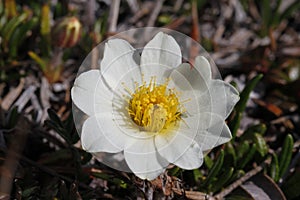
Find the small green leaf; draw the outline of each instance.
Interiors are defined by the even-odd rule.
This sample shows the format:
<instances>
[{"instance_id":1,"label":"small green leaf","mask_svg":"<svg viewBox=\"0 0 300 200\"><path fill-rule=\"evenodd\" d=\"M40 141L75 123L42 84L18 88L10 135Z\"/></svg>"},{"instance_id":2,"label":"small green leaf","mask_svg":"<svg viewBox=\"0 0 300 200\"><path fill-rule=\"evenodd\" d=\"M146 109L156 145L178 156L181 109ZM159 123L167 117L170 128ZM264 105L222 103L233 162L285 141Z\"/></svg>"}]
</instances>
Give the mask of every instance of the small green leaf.
<instances>
[{"instance_id":1,"label":"small green leaf","mask_svg":"<svg viewBox=\"0 0 300 200\"><path fill-rule=\"evenodd\" d=\"M230 183L237 180L238 179L245 175L245 171L243 170L238 170L234 172L232 176L228 182L229 183Z\"/></svg>"},{"instance_id":2,"label":"small green leaf","mask_svg":"<svg viewBox=\"0 0 300 200\"><path fill-rule=\"evenodd\" d=\"M207 155L204 157L204 163L206 167L210 170L212 168L213 164L213 162L211 158Z\"/></svg>"},{"instance_id":3,"label":"small green leaf","mask_svg":"<svg viewBox=\"0 0 300 200\"><path fill-rule=\"evenodd\" d=\"M174 168L168 170L171 176L177 176L181 173L179 172L182 172L182 169L176 166L172 167Z\"/></svg>"},{"instance_id":4,"label":"small green leaf","mask_svg":"<svg viewBox=\"0 0 300 200\"><path fill-rule=\"evenodd\" d=\"M203 175L199 169L194 169L193 172L195 182L198 182L203 176Z\"/></svg>"},{"instance_id":5,"label":"small green leaf","mask_svg":"<svg viewBox=\"0 0 300 200\"><path fill-rule=\"evenodd\" d=\"M203 186L206 186L210 184L217 175L222 167L224 159L224 152L225 151L221 150L219 155L217 159L213 165L206 178L203 184Z\"/></svg>"},{"instance_id":6,"label":"small green leaf","mask_svg":"<svg viewBox=\"0 0 300 200\"><path fill-rule=\"evenodd\" d=\"M242 141L247 140L252 140L255 133L260 133L258 134L264 135L267 129L266 125L264 124L256 124L258 125L254 125L250 127L243 133L239 139Z\"/></svg>"},{"instance_id":7,"label":"small green leaf","mask_svg":"<svg viewBox=\"0 0 300 200\"><path fill-rule=\"evenodd\" d=\"M268 147L265 140L260 134L256 133L254 135L254 141L257 147L257 150L262 157L263 157L267 154L268 150Z\"/></svg>"},{"instance_id":8,"label":"small green leaf","mask_svg":"<svg viewBox=\"0 0 300 200\"><path fill-rule=\"evenodd\" d=\"M280 18L280 21L282 21L282 20L287 18L290 17L291 14L295 11L299 9L300 9L300 1L295 1L290 5L289 6L282 14Z\"/></svg>"},{"instance_id":9,"label":"small green leaf","mask_svg":"<svg viewBox=\"0 0 300 200\"><path fill-rule=\"evenodd\" d=\"M5 25L1 31L1 34L4 40L4 41L8 42L12 34L19 24L20 24L27 19L28 15L28 14L29 13L25 12L20 15L13 18L6 24Z\"/></svg>"},{"instance_id":10,"label":"small green leaf","mask_svg":"<svg viewBox=\"0 0 300 200\"><path fill-rule=\"evenodd\" d=\"M19 116L18 109L17 107L13 107L8 113L8 114L5 121L6 121L5 127L9 129L15 127L16 124L18 120Z\"/></svg>"},{"instance_id":11,"label":"small green leaf","mask_svg":"<svg viewBox=\"0 0 300 200\"><path fill-rule=\"evenodd\" d=\"M213 185L212 192L216 192L223 188L228 181L229 181L233 174L234 170L234 168L232 167L230 168L229 169L229 170L224 171L218 178L216 182L213 184L211 185Z\"/></svg>"},{"instance_id":12,"label":"small green leaf","mask_svg":"<svg viewBox=\"0 0 300 200\"><path fill-rule=\"evenodd\" d=\"M47 68L47 62L44 60L39 56L35 53L31 51L29 51L28 54L36 63L40 66L41 70L45 72Z\"/></svg>"},{"instance_id":13,"label":"small green leaf","mask_svg":"<svg viewBox=\"0 0 300 200\"><path fill-rule=\"evenodd\" d=\"M287 198L288 199L295 199L293 200L299 199L300 195L299 184L300 186L300 171L298 170L296 170L293 174L288 180L283 183L282 187L281 187L283 191Z\"/></svg>"},{"instance_id":14,"label":"small green leaf","mask_svg":"<svg viewBox=\"0 0 300 200\"><path fill-rule=\"evenodd\" d=\"M44 165L54 164L62 161L71 160L73 156L71 150L69 149L61 149L47 154L42 157L38 162Z\"/></svg>"},{"instance_id":15,"label":"small green leaf","mask_svg":"<svg viewBox=\"0 0 300 200\"><path fill-rule=\"evenodd\" d=\"M240 94L240 99L236 105L235 108L235 114L234 118L229 124L230 130L232 131L232 135L234 139L235 138L237 131L239 127L241 118L244 111L246 107L246 104L249 98L251 92L257 84L262 78L264 76L261 74L259 74L249 81L243 90Z\"/></svg>"},{"instance_id":16,"label":"small green leaf","mask_svg":"<svg viewBox=\"0 0 300 200\"><path fill-rule=\"evenodd\" d=\"M271 19L272 13L270 4L270 0L263 0L261 5L262 7L262 17L264 28L268 29L267 28L269 27Z\"/></svg>"},{"instance_id":17,"label":"small green leaf","mask_svg":"<svg viewBox=\"0 0 300 200\"><path fill-rule=\"evenodd\" d=\"M254 143L251 148L250 149L250 150L246 155L241 161L241 163L237 166L241 169L243 169L248 163L249 162L252 160L255 154L257 147L256 143L255 145Z\"/></svg>"},{"instance_id":18,"label":"small green leaf","mask_svg":"<svg viewBox=\"0 0 300 200\"><path fill-rule=\"evenodd\" d=\"M236 166L237 159L236 152L232 144L233 143L227 142L229 143L226 143L225 147L224 151L225 149L225 158L224 165L227 166Z\"/></svg>"},{"instance_id":19,"label":"small green leaf","mask_svg":"<svg viewBox=\"0 0 300 200\"><path fill-rule=\"evenodd\" d=\"M44 4L41 9L41 24L40 31L43 36L49 35L51 30L50 21L51 20L50 15L51 15L50 12L50 6L48 4Z\"/></svg>"},{"instance_id":20,"label":"small green leaf","mask_svg":"<svg viewBox=\"0 0 300 200\"><path fill-rule=\"evenodd\" d=\"M246 154L249 150L250 149L250 145L248 141L246 139L245 141L241 142L237 148L237 159L239 160L243 159Z\"/></svg>"},{"instance_id":21,"label":"small green leaf","mask_svg":"<svg viewBox=\"0 0 300 200\"><path fill-rule=\"evenodd\" d=\"M279 157L279 178L281 178L284 174L288 168L289 165L291 160L293 147L294 143L293 138L290 134L288 134L285 139L284 142L281 153Z\"/></svg>"},{"instance_id":22,"label":"small green leaf","mask_svg":"<svg viewBox=\"0 0 300 200\"><path fill-rule=\"evenodd\" d=\"M276 6L273 12L273 17L271 21L271 23L272 21L271 26L277 26L280 22L280 14L279 9L282 2L282 0L278 0L276 4Z\"/></svg>"},{"instance_id":23,"label":"small green leaf","mask_svg":"<svg viewBox=\"0 0 300 200\"><path fill-rule=\"evenodd\" d=\"M22 196L24 198L30 198L32 195L37 193L39 189L39 186L34 186L29 188L28 188L24 190L23 189Z\"/></svg>"},{"instance_id":24,"label":"small green leaf","mask_svg":"<svg viewBox=\"0 0 300 200\"><path fill-rule=\"evenodd\" d=\"M38 18L34 17L28 22L23 24L15 31L13 33L10 39L9 43L9 47L10 49L9 53L12 57L16 57L18 48L26 38L27 36L26 37L27 32L31 30L36 26L37 26L38 22Z\"/></svg>"},{"instance_id":25,"label":"small green leaf","mask_svg":"<svg viewBox=\"0 0 300 200\"><path fill-rule=\"evenodd\" d=\"M237 132L240 125L240 122L242 118L243 112L235 112L235 114L233 120L229 123L229 127L232 133L232 137L235 138Z\"/></svg>"},{"instance_id":26,"label":"small green leaf","mask_svg":"<svg viewBox=\"0 0 300 200\"><path fill-rule=\"evenodd\" d=\"M263 75L264 74L259 74L249 81L243 90L240 94L240 99L237 104L236 106L236 110L239 112L243 112L245 110L247 101L248 101L251 91L254 89L258 82L262 79Z\"/></svg>"},{"instance_id":27,"label":"small green leaf","mask_svg":"<svg viewBox=\"0 0 300 200\"><path fill-rule=\"evenodd\" d=\"M278 158L276 154L272 154L272 160L270 164L269 173L271 178L276 182L279 180L279 167Z\"/></svg>"},{"instance_id":28,"label":"small green leaf","mask_svg":"<svg viewBox=\"0 0 300 200\"><path fill-rule=\"evenodd\" d=\"M63 127L63 124L60 118L53 109L48 109L47 112L50 119L61 127Z\"/></svg>"},{"instance_id":29,"label":"small green leaf","mask_svg":"<svg viewBox=\"0 0 300 200\"><path fill-rule=\"evenodd\" d=\"M121 187L122 188L126 189L127 187L127 183L125 181L118 178L112 175L110 175L102 173L96 172L92 172L92 175L98 178L100 178L104 180L108 180L107 181L117 185Z\"/></svg>"}]
</instances>

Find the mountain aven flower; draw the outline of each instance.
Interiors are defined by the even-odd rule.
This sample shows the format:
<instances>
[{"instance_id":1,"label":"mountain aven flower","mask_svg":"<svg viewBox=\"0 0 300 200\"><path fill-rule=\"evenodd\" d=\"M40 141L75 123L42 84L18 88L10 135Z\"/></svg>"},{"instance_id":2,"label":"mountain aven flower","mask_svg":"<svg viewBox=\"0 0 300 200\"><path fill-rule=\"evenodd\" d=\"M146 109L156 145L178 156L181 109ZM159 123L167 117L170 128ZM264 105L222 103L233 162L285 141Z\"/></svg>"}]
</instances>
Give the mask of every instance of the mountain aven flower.
<instances>
[{"instance_id":1,"label":"mountain aven flower","mask_svg":"<svg viewBox=\"0 0 300 200\"><path fill-rule=\"evenodd\" d=\"M89 117L83 123L80 136L83 149L94 154L101 152L114 153L123 153L125 161L132 172L142 179L152 180L161 174L170 163L184 169L194 169L200 167L203 162L203 153L231 139L231 134L225 120L231 112L239 97L238 93L235 88L221 80L213 79L210 64L204 56L195 57L195 64L182 63L181 49L173 37L160 31L146 44L141 54L126 41L122 39L109 39L105 45L104 52L99 69L85 72L78 76L71 91L72 99L75 105Z\"/></svg>"}]
</instances>

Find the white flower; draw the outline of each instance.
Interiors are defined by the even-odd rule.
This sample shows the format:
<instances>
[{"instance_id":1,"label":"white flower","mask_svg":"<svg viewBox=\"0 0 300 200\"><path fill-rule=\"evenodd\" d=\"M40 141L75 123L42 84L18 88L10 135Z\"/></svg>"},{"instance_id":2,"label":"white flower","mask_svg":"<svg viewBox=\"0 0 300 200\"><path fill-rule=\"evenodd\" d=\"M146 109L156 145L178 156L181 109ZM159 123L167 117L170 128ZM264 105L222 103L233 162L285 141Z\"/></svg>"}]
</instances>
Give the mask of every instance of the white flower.
<instances>
[{"instance_id":1,"label":"white flower","mask_svg":"<svg viewBox=\"0 0 300 200\"><path fill-rule=\"evenodd\" d=\"M145 46L140 56L127 41L120 39L111 39L106 44L99 70L92 70L82 73L75 81L71 93L74 104L88 116L82 127L81 136L82 147L87 151L92 153L103 152L114 153L123 152L128 167L140 178L151 180L156 178L171 163L185 169L194 169L200 167L203 161L203 152L209 150L218 145L225 143L231 139L231 133L224 120L228 117L234 106L239 99L238 92L230 85L220 80L213 80L209 62L202 56L196 57L194 67L182 62L181 50L174 38L164 33L160 32Z\"/></svg>"}]
</instances>

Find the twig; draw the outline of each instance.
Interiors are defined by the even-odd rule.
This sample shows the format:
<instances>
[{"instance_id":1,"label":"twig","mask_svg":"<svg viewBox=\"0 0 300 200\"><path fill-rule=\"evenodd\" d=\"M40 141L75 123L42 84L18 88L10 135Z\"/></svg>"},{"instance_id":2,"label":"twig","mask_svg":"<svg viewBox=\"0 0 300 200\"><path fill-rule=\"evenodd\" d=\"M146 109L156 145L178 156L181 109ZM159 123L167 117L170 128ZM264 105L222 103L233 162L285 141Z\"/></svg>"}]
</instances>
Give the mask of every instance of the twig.
<instances>
[{"instance_id":1,"label":"twig","mask_svg":"<svg viewBox=\"0 0 300 200\"><path fill-rule=\"evenodd\" d=\"M110 19L109 22L109 26L108 31L111 32L116 32L117 28L117 23L119 14L120 0L113 0L110 8L109 19Z\"/></svg>"},{"instance_id":2,"label":"twig","mask_svg":"<svg viewBox=\"0 0 300 200\"><path fill-rule=\"evenodd\" d=\"M5 97L1 103L1 108L2 106L3 110L8 110L10 107L14 102L20 94L22 91L24 87L25 81L25 80L26 79L22 78L21 77L19 85L15 88L10 91Z\"/></svg>"},{"instance_id":3,"label":"twig","mask_svg":"<svg viewBox=\"0 0 300 200\"><path fill-rule=\"evenodd\" d=\"M246 181L258 173L263 169L263 165L265 165L263 164L259 166L258 166L252 170L248 172L242 177L230 185L225 189L213 197L212 196L211 200L215 199L216 200L222 199L227 195L229 194L235 189L241 185Z\"/></svg>"},{"instance_id":4,"label":"twig","mask_svg":"<svg viewBox=\"0 0 300 200\"><path fill-rule=\"evenodd\" d=\"M147 24L148 27L153 27L158 16L161 10L163 4L165 0L157 0L155 6L155 7L151 15Z\"/></svg>"},{"instance_id":5,"label":"twig","mask_svg":"<svg viewBox=\"0 0 300 200\"><path fill-rule=\"evenodd\" d=\"M23 150L29 131L31 126L28 120L22 119L20 119L17 124L18 127L15 128L14 133L14 138L11 142L9 146L9 148L4 150L6 153L6 158L2 167L1 166L1 170L0 189L1 199L9 197L10 194L12 189L15 172L16 172L18 163L19 163L19 158L18 154Z\"/></svg>"},{"instance_id":6,"label":"twig","mask_svg":"<svg viewBox=\"0 0 300 200\"><path fill-rule=\"evenodd\" d=\"M150 13L151 10L153 10L154 4L155 3L147 1L143 3L140 9L136 12L134 16L129 19L130 24L131 23L135 23L140 19L146 15Z\"/></svg>"},{"instance_id":7,"label":"twig","mask_svg":"<svg viewBox=\"0 0 300 200\"><path fill-rule=\"evenodd\" d=\"M21 112L27 103L31 98L33 96L36 89L36 86L34 85L30 85L22 94L19 98L15 103L14 106L18 106L18 112Z\"/></svg>"},{"instance_id":8,"label":"twig","mask_svg":"<svg viewBox=\"0 0 300 200\"><path fill-rule=\"evenodd\" d=\"M185 197L192 200L205 200L209 198L210 197L206 194L198 191L184 191L184 192L181 190L177 188L172 188L172 189L176 194L180 195L184 195L184 197Z\"/></svg>"},{"instance_id":9,"label":"twig","mask_svg":"<svg viewBox=\"0 0 300 200\"><path fill-rule=\"evenodd\" d=\"M193 39L198 42L201 43L200 38L199 22L198 19L198 13L197 6L198 8L197 2L198 1L194 0L192 2L192 30L191 35L192 39ZM194 45L196 44L194 43L193 42L190 48L190 62L193 66L196 56L198 55L200 50L198 45Z\"/></svg>"},{"instance_id":10,"label":"twig","mask_svg":"<svg viewBox=\"0 0 300 200\"><path fill-rule=\"evenodd\" d=\"M138 0L127 0L127 2L130 8L132 13L136 13L140 10L139 5L137 1Z\"/></svg>"},{"instance_id":11,"label":"twig","mask_svg":"<svg viewBox=\"0 0 300 200\"><path fill-rule=\"evenodd\" d=\"M173 10L174 8L174 12L180 11L178 10L182 7L183 1L184 0L176 0L175 4Z\"/></svg>"}]
</instances>

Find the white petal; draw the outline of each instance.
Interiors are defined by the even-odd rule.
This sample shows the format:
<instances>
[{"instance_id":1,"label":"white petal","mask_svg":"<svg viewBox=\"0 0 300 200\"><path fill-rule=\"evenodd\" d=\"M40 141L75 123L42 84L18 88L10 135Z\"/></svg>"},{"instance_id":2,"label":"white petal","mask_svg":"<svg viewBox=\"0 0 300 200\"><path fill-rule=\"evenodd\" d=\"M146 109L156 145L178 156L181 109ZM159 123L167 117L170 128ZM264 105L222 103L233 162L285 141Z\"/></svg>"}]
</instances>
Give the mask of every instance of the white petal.
<instances>
[{"instance_id":1,"label":"white petal","mask_svg":"<svg viewBox=\"0 0 300 200\"><path fill-rule=\"evenodd\" d=\"M207 90L199 96L198 95L199 108L200 112L212 112L217 114L220 115L226 119L231 112L235 105L239 99L239 95L236 89L232 86L231 85L220 80L212 80L209 85L209 89Z\"/></svg>"},{"instance_id":2,"label":"white petal","mask_svg":"<svg viewBox=\"0 0 300 200\"><path fill-rule=\"evenodd\" d=\"M158 78L157 83L161 83L165 81L159 79L168 77L171 69L177 67L182 61L182 56L181 51L179 46L173 37L163 33L159 31L152 40L147 43L143 50L141 57L141 64L140 64L142 72L144 76L144 81L149 82L152 76L156 76Z\"/></svg>"},{"instance_id":3,"label":"white petal","mask_svg":"<svg viewBox=\"0 0 300 200\"><path fill-rule=\"evenodd\" d=\"M190 138L186 136L180 131L180 130L172 132L159 134L155 136L155 143L157 150L162 157L166 158L169 162L174 164L184 169L193 169L197 168L201 166L203 161L202 157L202 151L198 144L196 143Z\"/></svg>"},{"instance_id":4,"label":"white petal","mask_svg":"<svg viewBox=\"0 0 300 200\"><path fill-rule=\"evenodd\" d=\"M179 159L173 163L181 168L189 170L199 168L203 163L203 155L202 150L197 143L193 143L182 155Z\"/></svg>"},{"instance_id":5,"label":"white petal","mask_svg":"<svg viewBox=\"0 0 300 200\"><path fill-rule=\"evenodd\" d=\"M126 75L130 74L135 80L131 81L140 81L141 77L140 71L139 67L134 60L134 56L140 56L135 53L135 49L126 41L121 39L110 39L105 45L104 53L100 68L102 74L105 80L112 89L116 89L115 88L119 83L119 82L123 80Z\"/></svg>"},{"instance_id":6,"label":"white petal","mask_svg":"<svg viewBox=\"0 0 300 200\"><path fill-rule=\"evenodd\" d=\"M123 150L126 142L130 142L130 137L123 133L116 125L113 120L113 117L111 113L101 113L88 118L84 123L82 128L81 141L83 147L86 151L91 152L102 152L115 153L119 152Z\"/></svg>"},{"instance_id":7,"label":"white petal","mask_svg":"<svg viewBox=\"0 0 300 200\"><path fill-rule=\"evenodd\" d=\"M188 113L195 114L205 112L212 112L218 114L227 118L228 116L239 99L238 93L236 89L232 86L224 81L211 79L211 75L210 66L207 60L201 56L196 57L196 63L195 67L190 67L190 65L186 63L180 65L172 71L170 76L171 80L170 84L172 83L176 89L181 92L181 96L187 99L188 95L191 100L186 103L185 107Z\"/></svg>"},{"instance_id":8,"label":"white petal","mask_svg":"<svg viewBox=\"0 0 300 200\"><path fill-rule=\"evenodd\" d=\"M140 139L136 140L125 148L124 153L125 159L127 163L127 164L134 174L142 179L144 179L153 180L163 172L165 168L169 163L169 162L160 156L155 149L153 137L149 137L151 138L144 139Z\"/></svg>"},{"instance_id":9,"label":"white petal","mask_svg":"<svg viewBox=\"0 0 300 200\"><path fill-rule=\"evenodd\" d=\"M205 76L201 74L200 69L196 68L197 67L192 67L187 63L183 63L173 70L170 76L171 79L175 81L176 80L181 77L183 77L188 81L191 86L190 88L183 88L182 84L181 86L182 81L176 81L176 85L178 88L182 88L184 90L189 90L193 89L198 91L196 92L200 92L205 91L208 89L208 84L209 86L210 79L207 79L206 74Z\"/></svg>"},{"instance_id":10,"label":"white petal","mask_svg":"<svg viewBox=\"0 0 300 200\"><path fill-rule=\"evenodd\" d=\"M211 149L219 145L229 141L232 137L229 129L224 120L224 118L219 115L212 113L203 113L199 114L200 119L200 123L197 136L196 135L195 139L202 149L204 151Z\"/></svg>"},{"instance_id":11,"label":"white petal","mask_svg":"<svg viewBox=\"0 0 300 200\"><path fill-rule=\"evenodd\" d=\"M77 77L71 90L71 96L74 104L86 114L90 116L103 111L107 111L107 109L111 109L111 104L112 94L110 90L104 85L100 75L100 70L91 70L81 74Z\"/></svg>"},{"instance_id":12,"label":"white petal","mask_svg":"<svg viewBox=\"0 0 300 200\"><path fill-rule=\"evenodd\" d=\"M211 72L211 68L210 64L207 59L203 56L197 56L195 60L195 65L194 67L200 72L201 76L201 78L205 79L207 83L212 77Z\"/></svg>"}]
</instances>

